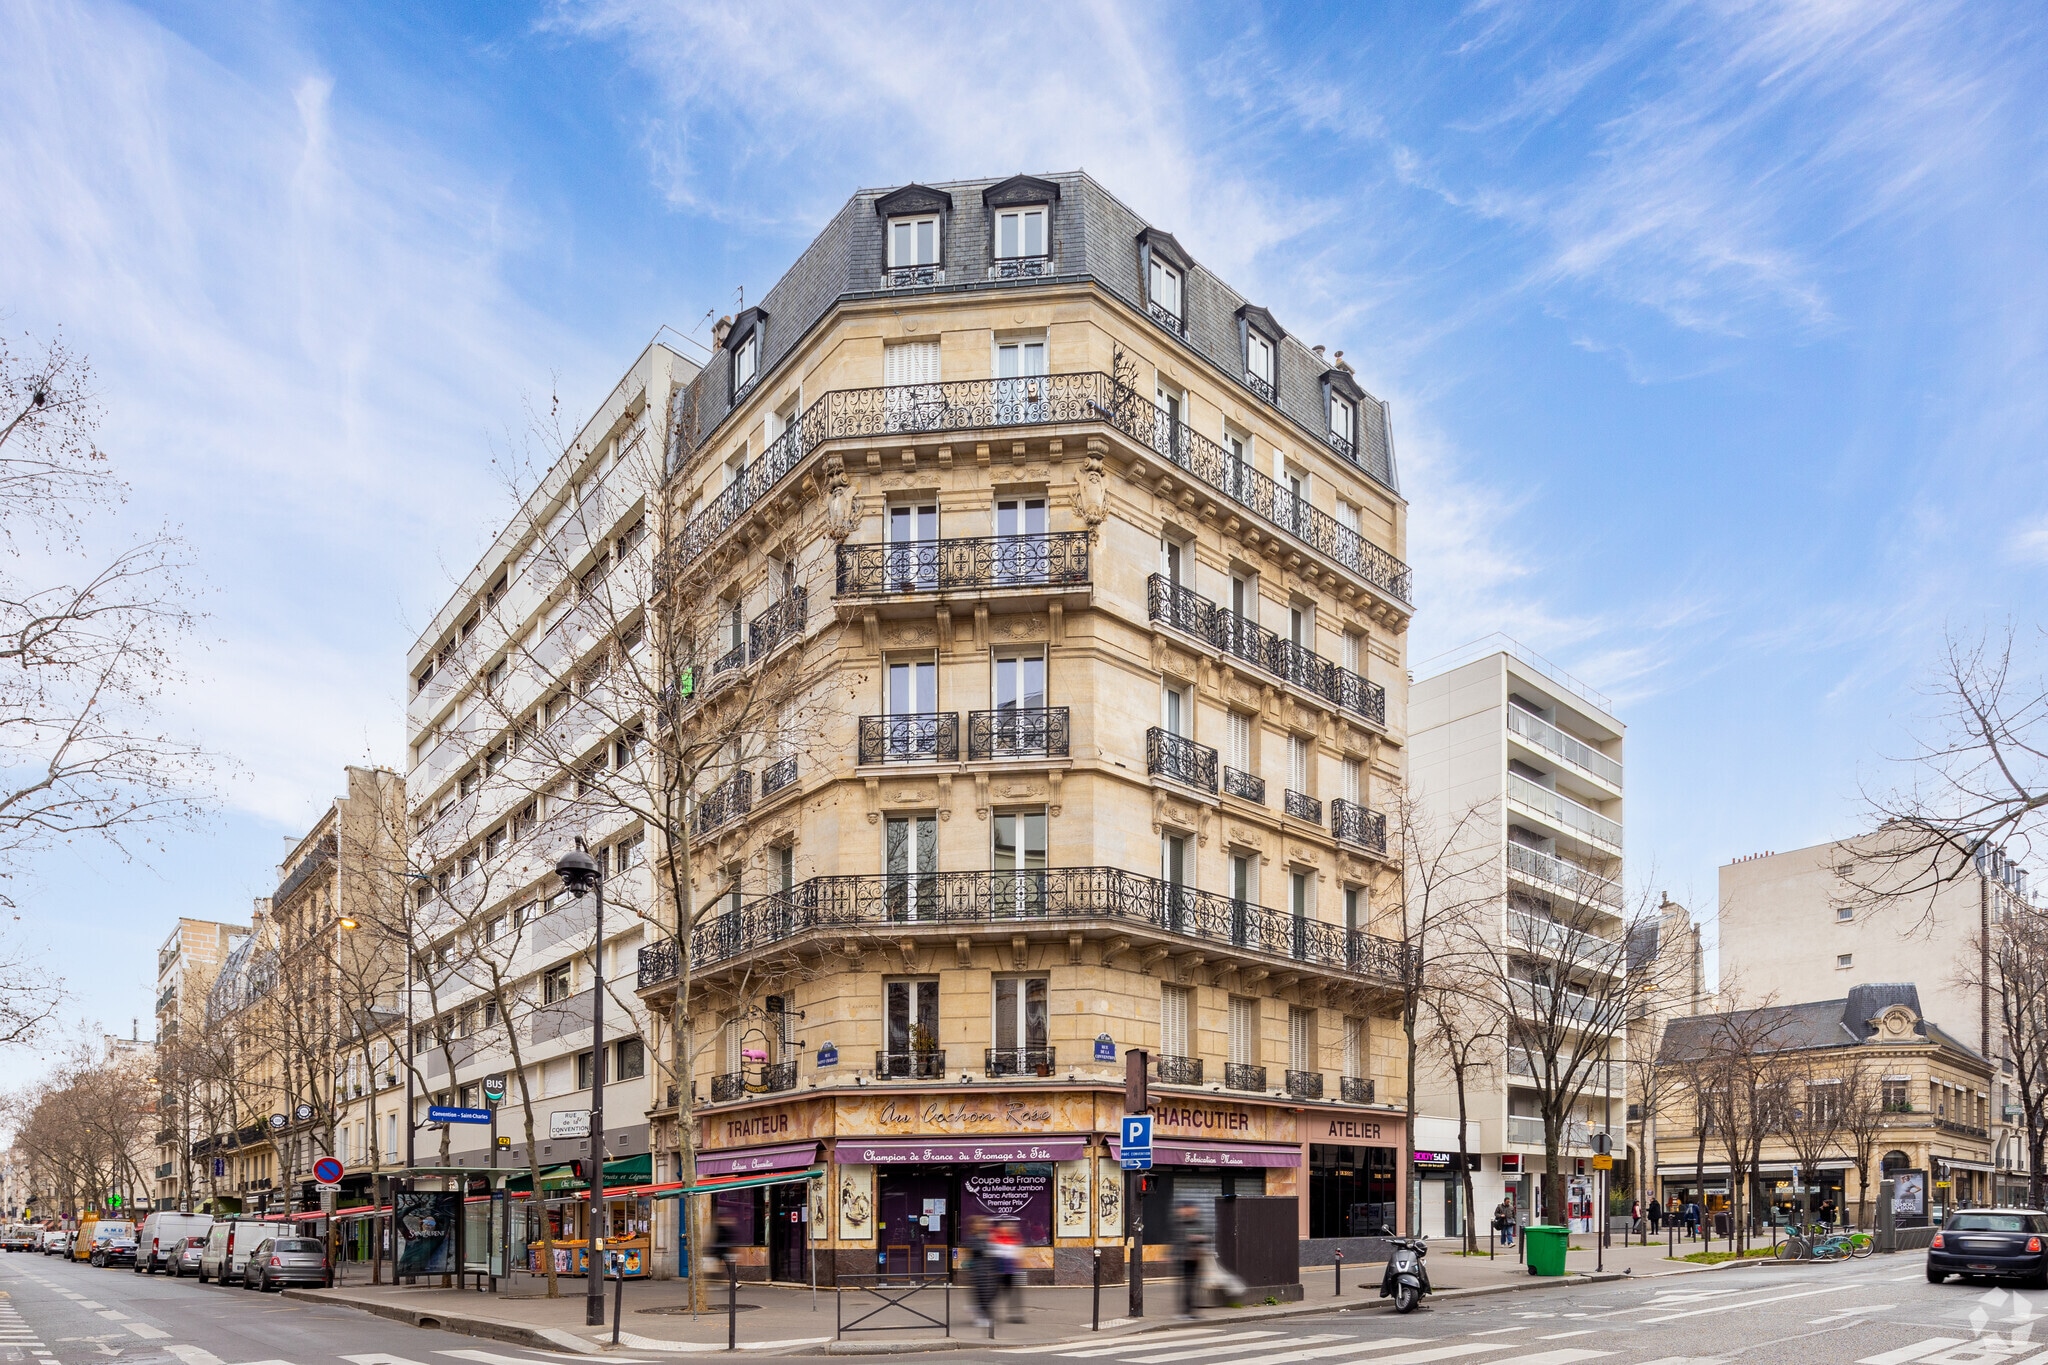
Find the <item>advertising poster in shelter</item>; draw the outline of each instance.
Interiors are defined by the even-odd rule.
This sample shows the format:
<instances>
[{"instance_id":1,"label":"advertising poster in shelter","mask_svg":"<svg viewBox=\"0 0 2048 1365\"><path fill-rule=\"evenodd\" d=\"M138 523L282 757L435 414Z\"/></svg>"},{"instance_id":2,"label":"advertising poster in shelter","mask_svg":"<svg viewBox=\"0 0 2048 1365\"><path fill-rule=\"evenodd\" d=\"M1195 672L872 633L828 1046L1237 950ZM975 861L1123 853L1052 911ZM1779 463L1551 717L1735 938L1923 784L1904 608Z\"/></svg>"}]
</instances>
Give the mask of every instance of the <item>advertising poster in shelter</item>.
<instances>
[{"instance_id":1,"label":"advertising poster in shelter","mask_svg":"<svg viewBox=\"0 0 2048 1365\"><path fill-rule=\"evenodd\" d=\"M456 1234L462 1206L459 1192L400 1192L394 1198L394 1220L397 1230L396 1274L403 1275L453 1273L456 1269Z\"/></svg>"}]
</instances>

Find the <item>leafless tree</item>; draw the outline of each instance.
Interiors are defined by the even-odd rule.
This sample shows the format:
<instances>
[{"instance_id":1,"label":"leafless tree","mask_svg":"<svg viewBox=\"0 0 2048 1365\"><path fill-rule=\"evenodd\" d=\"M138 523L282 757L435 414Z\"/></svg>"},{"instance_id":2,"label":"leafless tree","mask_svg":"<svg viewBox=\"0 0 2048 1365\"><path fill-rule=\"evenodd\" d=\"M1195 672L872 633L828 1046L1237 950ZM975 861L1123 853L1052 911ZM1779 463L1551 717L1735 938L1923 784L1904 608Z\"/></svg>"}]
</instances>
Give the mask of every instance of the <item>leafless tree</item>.
<instances>
[{"instance_id":1,"label":"leafless tree","mask_svg":"<svg viewBox=\"0 0 2048 1365\"><path fill-rule=\"evenodd\" d=\"M1458 981L1455 967L1447 967L1438 988L1425 993L1426 1043L1450 1075L1455 1092L1458 1127L1458 1168L1466 1213L1464 1224L1464 1250L1477 1252L1477 1230L1482 1214L1475 1208L1467 1127L1467 1098L1473 1083L1493 1072L1503 1034L1503 1021L1497 1000L1485 991L1485 980Z\"/></svg>"},{"instance_id":2,"label":"leafless tree","mask_svg":"<svg viewBox=\"0 0 2048 1365\"><path fill-rule=\"evenodd\" d=\"M1995 1068L2004 1072L2006 1092L2017 1100L2026 1150L2031 1202L2038 1207L2043 1195L2043 1161L2048 1152L2048 915L2034 906L2014 903L2006 914L1979 926L1977 954L1963 965L1959 983L1986 995L1993 1013L1994 1034L2004 1055L1991 1059Z\"/></svg>"},{"instance_id":3,"label":"leafless tree","mask_svg":"<svg viewBox=\"0 0 2048 1365\"><path fill-rule=\"evenodd\" d=\"M0 980L8 983L0 993L0 1048L31 1043L54 1021L66 997L62 985L42 960L17 940L0 937Z\"/></svg>"},{"instance_id":4,"label":"leafless tree","mask_svg":"<svg viewBox=\"0 0 2048 1365\"><path fill-rule=\"evenodd\" d=\"M152 1122L156 1101L147 1059L129 1055L105 1055L84 1041L67 1046L43 1081L0 1099L0 1115L13 1130L14 1150L27 1157L36 1196L55 1200L70 1214L105 1207L110 1195L132 1198L150 1187L149 1175L137 1158Z\"/></svg>"},{"instance_id":5,"label":"leafless tree","mask_svg":"<svg viewBox=\"0 0 2048 1365\"><path fill-rule=\"evenodd\" d=\"M36 854L97 839L128 853L161 824L187 822L199 813L206 766L198 749L163 732L155 712L162 695L179 679L178 658L195 625L186 546L165 530L108 551L96 544L126 493L94 438L102 415L88 362L59 339L43 346L27 340L19 352L0 340L0 646L0 883L23 875Z\"/></svg>"},{"instance_id":6,"label":"leafless tree","mask_svg":"<svg viewBox=\"0 0 2048 1365\"><path fill-rule=\"evenodd\" d=\"M1779 1097L1777 1109L1777 1132L1794 1156L1801 1189L1801 1221L1804 1226L1813 1223L1812 1191L1818 1182L1822 1162L1841 1149L1846 1112L1845 1091L1857 1066L1837 1056L1809 1050L1781 1053L1773 1076Z\"/></svg>"},{"instance_id":7,"label":"leafless tree","mask_svg":"<svg viewBox=\"0 0 2048 1365\"><path fill-rule=\"evenodd\" d=\"M1731 1228L1738 1253L1746 1247L1754 1211L1748 1208L1748 1187L1766 1138L1782 1129L1781 1108L1785 1094L1778 1056L1789 1024L1788 1014L1771 1002L1754 1008L1738 1009L1705 1018L1703 1028L1688 1037L1687 1050L1700 1068L1710 1127L1729 1166Z\"/></svg>"},{"instance_id":8,"label":"leafless tree","mask_svg":"<svg viewBox=\"0 0 2048 1365\"><path fill-rule=\"evenodd\" d=\"M1881 1075L1868 1061L1860 1061L1845 1070L1842 1080L1840 1098L1841 1141L1858 1175L1858 1191L1855 1226L1867 1228L1872 1165L1882 1140L1888 1112L1884 1102Z\"/></svg>"}]
</instances>

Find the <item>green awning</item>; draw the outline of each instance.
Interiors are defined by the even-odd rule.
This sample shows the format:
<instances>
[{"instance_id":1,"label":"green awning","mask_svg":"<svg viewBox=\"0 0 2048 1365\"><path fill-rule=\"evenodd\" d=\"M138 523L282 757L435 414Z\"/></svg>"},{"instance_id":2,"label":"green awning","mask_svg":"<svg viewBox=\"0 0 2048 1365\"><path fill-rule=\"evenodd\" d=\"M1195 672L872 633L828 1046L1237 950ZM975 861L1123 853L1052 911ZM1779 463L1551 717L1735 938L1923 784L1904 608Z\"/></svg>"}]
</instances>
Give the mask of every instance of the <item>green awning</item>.
<instances>
[{"instance_id":1,"label":"green awning","mask_svg":"<svg viewBox=\"0 0 2048 1365\"><path fill-rule=\"evenodd\" d=\"M651 1197L658 1200L683 1198L688 1195L705 1195L734 1190L747 1189L790 1182L822 1179L825 1173L821 1167L807 1170L781 1172L734 1180L705 1182L688 1189L676 1186L662 1188L653 1193Z\"/></svg>"},{"instance_id":2,"label":"green awning","mask_svg":"<svg viewBox=\"0 0 2048 1365\"><path fill-rule=\"evenodd\" d=\"M605 1183L607 1190L650 1183L652 1176L652 1154L641 1154L608 1161L605 1165ZM543 1192L557 1192L587 1189L587 1181L578 1177L571 1164L559 1164L541 1169L540 1181ZM507 1179L505 1190L521 1193L531 1191L531 1175L523 1171Z\"/></svg>"},{"instance_id":3,"label":"green awning","mask_svg":"<svg viewBox=\"0 0 2048 1365\"><path fill-rule=\"evenodd\" d=\"M616 1186L646 1184L652 1180L652 1153L644 1153L637 1156L624 1157L606 1162L604 1174L607 1189Z\"/></svg>"}]
</instances>

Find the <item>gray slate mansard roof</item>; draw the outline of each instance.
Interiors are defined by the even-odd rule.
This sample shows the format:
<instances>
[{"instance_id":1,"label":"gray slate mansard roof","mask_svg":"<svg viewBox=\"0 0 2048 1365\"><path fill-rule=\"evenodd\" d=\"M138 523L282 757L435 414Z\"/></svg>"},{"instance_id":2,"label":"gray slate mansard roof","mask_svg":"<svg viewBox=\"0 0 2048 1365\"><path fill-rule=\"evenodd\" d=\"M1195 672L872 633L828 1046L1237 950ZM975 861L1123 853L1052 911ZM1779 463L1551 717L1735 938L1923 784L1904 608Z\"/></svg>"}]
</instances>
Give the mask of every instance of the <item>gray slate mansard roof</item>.
<instances>
[{"instance_id":1,"label":"gray slate mansard roof","mask_svg":"<svg viewBox=\"0 0 2048 1365\"><path fill-rule=\"evenodd\" d=\"M854 194L760 302L737 319L729 345L743 341L747 326L761 327L758 375L767 376L840 301L879 298L913 299L1044 283L1090 280L1144 314L1147 310L1140 235L1164 236L1083 172L1068 172L1039 177L1007 177L863 190ZM1399 491L1384 405L1290 334L1280 340L1277 357L1279 408L1311 437L1327 430L1324 383L1358 399L1357 466L1391 491ZM1270 315L1191 259L1183 285L1184 340L1236 384L1244 373L1240 312L1267 319ZM942 211L941 284L884 288L886 221L876 208L884 200L918 211ZM993 209L984 199L993 189L998 206L1034 201L1050 204L1048 273L1015 280L991 279ZM700 438L709 438L732 410L731 367L720 353L695 380ZM1176 243L1161 253L1187 258Z\"/></svg>"},{"instance_id":2,"label":"gray slate mansard roof","mask_svg":"<svg viewBox=\"0 0 2048 1365\"><path fill-rule=\"evenodd\" d=\"M1915 1029L1916 1036L1951 1048L1981 1062L1980 1054L1923 1016L1915 983L1872 983L1855 986L1845 998L1714 1014L1669 1019L1657 1056L1659 1063L1685 1062L1709 1047L1723 1021L1733 1018L1753 1019L1765 1015L1779 1051L1802 1051L1854 1047L1867 1042L1872 1034L1871 1021L1893 1005L1904 1004L1920 1017Z\"/></svg>"}]
</instances>

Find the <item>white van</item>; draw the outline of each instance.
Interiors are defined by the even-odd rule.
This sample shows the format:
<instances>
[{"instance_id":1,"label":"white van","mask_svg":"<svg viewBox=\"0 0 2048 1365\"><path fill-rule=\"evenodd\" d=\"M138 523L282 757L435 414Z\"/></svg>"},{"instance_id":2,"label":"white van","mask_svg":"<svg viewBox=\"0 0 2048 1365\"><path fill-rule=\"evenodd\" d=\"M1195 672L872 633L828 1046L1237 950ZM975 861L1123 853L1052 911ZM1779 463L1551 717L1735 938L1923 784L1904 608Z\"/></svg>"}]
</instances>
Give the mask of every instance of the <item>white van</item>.
<instances>
[{"instance_id":1,"label":"white van","mask_svg":"<svg viewBox=\"0 0 2048 1365\"><path fill-rule=\"evenodd\" d=\"M230 1217L212 1221L197 1275L202 1284L211 1279L219 1284L239 1283L243 1261L258 1242L267 1236L287 1235L294 1225L287 1221L263 1221Z\"/></svg>"},{"instance_id":2,"label":"white van","mask_svg":"<svg viewBox=\"0 0 2048 1365\"><path fill-rule=\"evenodd\" d=\"M174 1212L156 1212L147 1216L138 1233L135 1269L137 1273L153 1274L160 1269L169 1269L181 1241L187 1237L207 1237L214 1221L212 1215Z\"/></svg>"}]
</instances>

